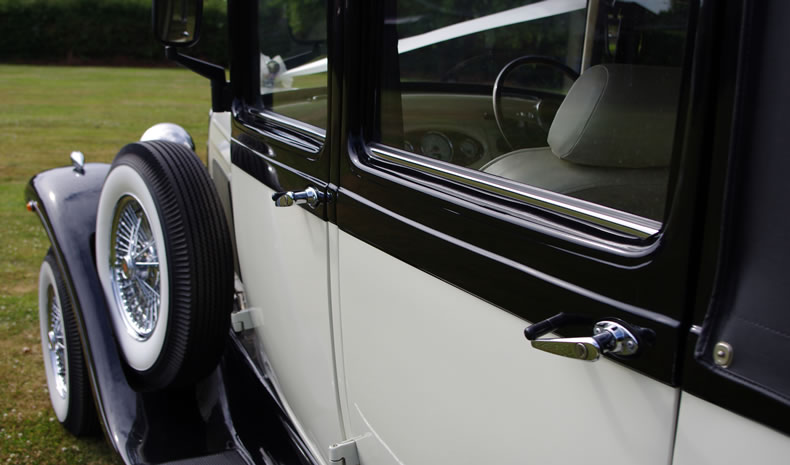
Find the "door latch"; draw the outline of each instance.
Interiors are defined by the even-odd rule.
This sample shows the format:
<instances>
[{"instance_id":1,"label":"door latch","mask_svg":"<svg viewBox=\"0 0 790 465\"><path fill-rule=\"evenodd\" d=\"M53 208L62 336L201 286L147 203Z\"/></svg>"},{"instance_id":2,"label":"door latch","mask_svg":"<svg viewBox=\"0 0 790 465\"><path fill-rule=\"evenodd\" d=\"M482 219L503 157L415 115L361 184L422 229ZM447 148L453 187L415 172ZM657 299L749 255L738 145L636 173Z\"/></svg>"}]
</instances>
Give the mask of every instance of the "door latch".
<instances>
[{"instance_id":1,"label":"door latch","mask_svg":"<svg viewBox=\"0 0 790 465\"><path fill-rule=\"evenodd\" d=\"M537 323L525 329L525 335L534 348L554 354L576 359L588 361L595 361L599 359L601 354L614 354L620 356L630 356L636 354L640 347L639 340L632 330L622 323L606 320L596 322L593 328L593 335L589 337L557 338L551 339L537 339L541 336L567 324L575 324L577 319L572 315L562 313Z\"/></svg>"},{"instance_id":2,"label":"door latch","mask_svg":"<svg viewBox=\"0 0 790 465\"><path fill-rule=\"evenodd\" d=\"M304 191L294 192L295 191L279 192L272 195L272 199L275 203L275 207L289 207L293 205L307 204L311 207L316 207L325 197L324 193L312 187L307 187Z\"/></svg>"}]
</instances>

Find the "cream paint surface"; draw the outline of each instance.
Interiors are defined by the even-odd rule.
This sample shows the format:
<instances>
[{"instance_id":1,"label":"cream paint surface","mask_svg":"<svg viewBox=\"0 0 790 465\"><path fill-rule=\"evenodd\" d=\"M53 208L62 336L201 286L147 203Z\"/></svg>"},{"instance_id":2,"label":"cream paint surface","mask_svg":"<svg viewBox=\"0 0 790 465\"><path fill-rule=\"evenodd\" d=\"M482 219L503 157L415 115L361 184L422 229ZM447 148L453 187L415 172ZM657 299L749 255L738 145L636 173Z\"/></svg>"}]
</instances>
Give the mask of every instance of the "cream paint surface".
<instances>
[{"instance_id":1,"label":"cream paint surface","mask_svg":"<svg viewBox=\"0 0 790 465\"><path fill-rule=\"evenodd\" d=\"M363 465L425 464L564 464L568 463L666 465L671 459L678 391L607 360L587 363L555 356L533 349L522 334L527 322L400 261L341 231L339 235L340 305L348 436L359 436L358 448Z\"/></svg>"},{"instance_id":2,"label":"cream paint surface","mask_svg":"<svg viewBox=\"0 0 790 465\"><path fill-rule=\"evenodd\" d=\"M758 423L686 393L682 393L673 465L715 465L738 464L776 464L790 462L790 437Z\"/></svg>"},{"instance_id":3,"label":"cream paint surface","mask_svg":"<svg viewBox=\"0 0 790 465\"><path fill-rule=\"evenodd\" d=\"M214 161L216 161L228 179L231 179L230 137L231 131L230 112L221 112L217 113L212 113L210 117L208 145L208 169L213 178Z\"/></svg>"},{"instance_id":4,"label":"cream paint surface","mask_svg":"<svg viewBox=\"0 0 790 465\"><path fill-rule=\"evenodd\" d=\"M232 189L240 264L249 306L262 309L255 329L270 361L280 391L297 421L298 426L312 450L327 460L328 446L343 439L335 383L328 273L328 224L299 207L276 208L271 198L273 191L234 165Z\"/></svg>"}]
</instances>

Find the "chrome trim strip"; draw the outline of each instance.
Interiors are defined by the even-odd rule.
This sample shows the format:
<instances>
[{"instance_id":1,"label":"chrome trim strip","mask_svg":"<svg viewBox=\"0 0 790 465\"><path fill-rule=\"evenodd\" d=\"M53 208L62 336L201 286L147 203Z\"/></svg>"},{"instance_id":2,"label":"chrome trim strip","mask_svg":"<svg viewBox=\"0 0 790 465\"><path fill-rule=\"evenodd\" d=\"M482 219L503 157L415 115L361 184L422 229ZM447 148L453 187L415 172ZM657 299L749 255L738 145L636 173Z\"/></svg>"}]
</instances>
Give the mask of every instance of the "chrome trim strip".
<instances>
[{"instance_id":1,"label":"chrome trim strip","mask_svg":"<svg viewBox=\"0 0 790 465\"><path fill-rule=\"evenodd\" d=\"M690 329L690 332L698 336L701 335L702 331L702 327L698 325L692 325Z\"/></svg>"},{"instance_id":2,"label":"chrome trim strip","mask_svg":"<svg viewBox=\"0 0 790 465\"><path fill-rule=\"evenodd\" d=\"M319 179L306 173L301 172L282 162L277 160L270 155L272 154L265 154L240 141L236 138L232 138L231 141L241 147L258 157L275 166L281 169L305 178L308 179L317 186L325 186L326 182ZM231 164L235 164L232 161L231 159Z\"/></svg>"},{"instance_id":3,"label":"chrome trim strip","mask_svg":"<svg viewBox=\"0 0 790 465\"><path fill-rule=\"evenodd\" d=\"M326 138L326 131L323 129L295 119L282 115L270 110L261 110L254 108L248 108L248 112L255 116L261 117L265 119L273 121L303 134L321 139L323 142Z\"/></svg>"},{"instance_id":4,"label":"chrome trim strip","mask_svg":"<svg viewBox=\"0 0 790 465\"><path fill-rule=\"evenodd\" d=\"M406 153L380 144L370 144L370 151L373 158L401 166L420 170L450 181L456 182L489 193L524 202L528 204L575 217L609 229L644 239L653 236L660 231L661 223L635 215L570 197L560 194L508 180L503 178L499 178Z\"/></svg>"},{"instance_id":5,"label":"chrome trim strip","mask_svg":"<svg viewBox=\"0 0 790 465\"><path fill-rule=\"evenodd\" d=\"M485 209L487 215L508 222L512 222L513 218L528 222L529 228L536 232L568 242L576 244L625 257L634 258L643 257L653 252L658 247L659 241L651 241L644 245L633 245L600 238L567 226L546 220L534 214L514 215L510 209L501 209L493 210L482 204L472 203L467 206L478 211ZM358 169L373 172L387 179L397 182L398 175L380 171L380 168L372 167L361 162L358 157L352 157L352 161ZM423 191L431 191L438 197L450 202L457 201L458 197L443 191L438 191L431 187L424 187ZM339 192L345 192L348 190L341 187Z\"/></svg>"},{"instance_id":6,"label":"chrome trim strip","mask_svg":"<svg viewBox=\"0 0 790 465\"><path fill-rule=\"evenodd\" d=\"M364 205L389 216L418 230L464 249L485 257L529 275L542 281L584 297L639 317L673 328L677 328L680 322L664 314L623 302L578 285L501 255L497 254L408 218L371 201L365 197L345 188L341 187L340 193Z\"/></svg>"}]
</instances>

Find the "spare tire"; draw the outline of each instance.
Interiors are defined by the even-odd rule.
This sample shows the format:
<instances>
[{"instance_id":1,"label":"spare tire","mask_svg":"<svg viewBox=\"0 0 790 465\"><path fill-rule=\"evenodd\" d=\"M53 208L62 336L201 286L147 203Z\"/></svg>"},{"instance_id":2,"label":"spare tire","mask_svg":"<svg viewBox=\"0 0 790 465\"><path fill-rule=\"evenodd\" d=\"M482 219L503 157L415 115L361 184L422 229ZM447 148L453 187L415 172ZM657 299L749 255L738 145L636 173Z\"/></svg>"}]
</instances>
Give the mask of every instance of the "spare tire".
<instances>
[{"instance_id":1,"label":"spare tire","mask_svg":"<svg viewBox=\"0 0 790 465\"><path fill-rule=\"evenodd\" d=\"M126 373L131 386L139 390L156 390L190 385L209 374L219 361L229 329L233 292L233 272L232 251L228 228L218 196L204 166L193 152L181 145L165 141L150 141L126 145L115 158L100 193L96 229L96 259L98 273L107 301L115 337L127 368Z\"/></svg>"}]
</instances>

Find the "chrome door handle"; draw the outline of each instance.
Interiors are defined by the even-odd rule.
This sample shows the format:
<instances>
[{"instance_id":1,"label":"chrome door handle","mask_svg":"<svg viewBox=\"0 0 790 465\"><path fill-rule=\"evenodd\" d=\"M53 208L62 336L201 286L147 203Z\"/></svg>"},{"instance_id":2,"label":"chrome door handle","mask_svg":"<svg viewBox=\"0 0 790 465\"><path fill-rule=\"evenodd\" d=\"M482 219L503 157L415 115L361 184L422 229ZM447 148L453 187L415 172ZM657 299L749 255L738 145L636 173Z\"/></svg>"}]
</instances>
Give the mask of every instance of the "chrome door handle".
<instances>
[{"instance_id":1,"label":"chrome door handle","mask_svg":"<svg viewBox=\"0 0 790 465\"><path fill-rule=\"evenodd\" d=\"M609 353L621 356L627 356L635 354L639 348L638 340L628 328L621 324L613 321L604 320L596 323L593 329L593 337L583 337L547 339L532 339L531 343L534 348L558 355L581 360L590 361L597 361L601 354Z\"/></svg>"},{"instance_id":2,"label":"chrome door handle","mask_svg":"<svg viewBox=\"0 0 790 465\"><path fill-rule=\"evenodd\" d=\"M278 192L272 195L272 199L275 203L275 207L288 207L294 205L307 204L311 207L317 206L324 198L324 194L312 187L308 187L303 191L296 192L292 191L284 192Z\"/></svg>"}]
</instances>

